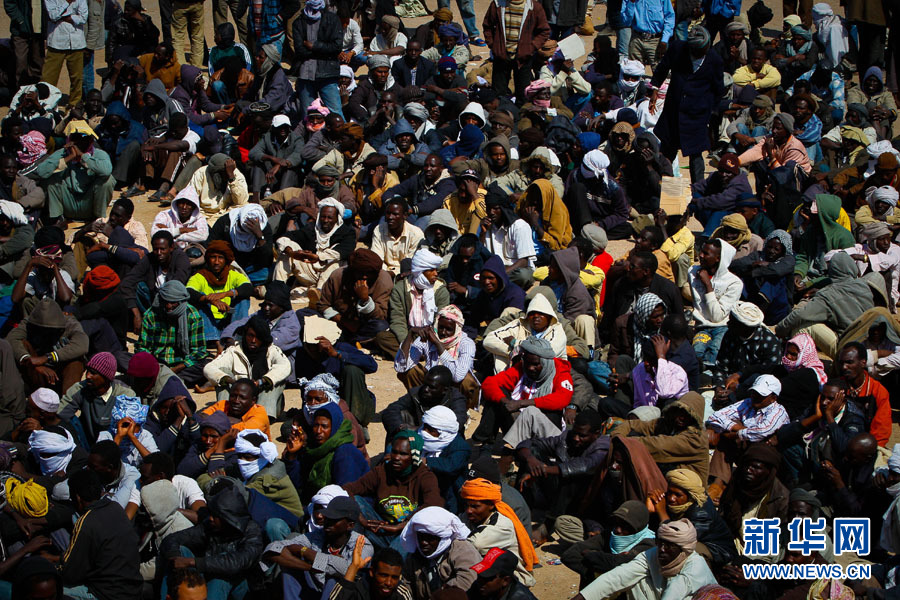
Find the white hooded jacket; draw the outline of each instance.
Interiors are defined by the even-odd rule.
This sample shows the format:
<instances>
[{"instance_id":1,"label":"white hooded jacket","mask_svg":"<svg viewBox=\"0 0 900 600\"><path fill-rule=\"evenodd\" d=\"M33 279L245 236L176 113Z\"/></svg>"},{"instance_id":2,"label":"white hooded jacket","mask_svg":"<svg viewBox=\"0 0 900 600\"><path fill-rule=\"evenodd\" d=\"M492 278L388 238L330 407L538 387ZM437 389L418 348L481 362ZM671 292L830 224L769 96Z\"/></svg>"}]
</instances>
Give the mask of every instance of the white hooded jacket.
<instances>
[{"instance_id":1,"label":"white hooded jacket","mask_svg":"<svg viewBox=\"0 0 900 600\"><path fill-rule=\"evenodd\" d=\"M693 315L699 327L715 327L727 325L730 313L732 309L740 299L743 288L743 283L740 278L728 270L736 251L730 244L722 241L720 263L716 273L712 280L713 292L707 293L704 285L698 276L700 265L694 265L689 272L689 277L693 300Z\"/></svg>"}]
</instances>

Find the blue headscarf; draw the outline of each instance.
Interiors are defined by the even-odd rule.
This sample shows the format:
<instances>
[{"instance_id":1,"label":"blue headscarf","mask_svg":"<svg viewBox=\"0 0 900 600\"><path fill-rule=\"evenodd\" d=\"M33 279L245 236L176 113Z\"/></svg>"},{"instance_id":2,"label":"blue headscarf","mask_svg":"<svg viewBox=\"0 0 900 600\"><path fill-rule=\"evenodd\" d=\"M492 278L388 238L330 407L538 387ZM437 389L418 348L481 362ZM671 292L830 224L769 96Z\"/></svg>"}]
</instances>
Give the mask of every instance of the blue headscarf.
<instances>
[{"instance_id":1,"label":"blue headscarf","mask_svg":"<svg viewBox=\"0 0 900 600\"><path fill-rule=\"evenodd\" d=\"M124 418L131 418L137 425L142 427L146 421L150 407L142 404L139 398L135 397L130 397L124 394L116 397L115 403L111 413L110 424L110 432L115 434L117 429L117 425L120 420Z\"/></svg>"},{"instance_id":2,"label":"blue headscarf","mask_svg":"<svg viewBox=\"0 0 900 600\"><path fill-rule=\"evenodd\" d=\"M469 41L468 36L463 31L460 25L453 23L449 23L439 27L438 32L439 37L456 37L456 45L468 45ZM453 51L452 47L449 51Z\"/></svg>"},{"instance_id":3,"label":"blue headscarf","mask_svg":"<svg viewBox=\"0 0 900 600\"><path fill-rule=\"evenodd\" d=\"M315 418L316 413L322 410L327 411L330 415L332 426L330 435L333 435L337 432L344 420L343 413L339 405L335 403L329 402L318 407L313 413L313 418Z\"/></svg>"},{"instance_id":4,"label":"blue headscarf","mask_svg":"<svg viewBox=\"0 0 900 600\"><path fill-rule=\"evenodd\" d=\"M599 134L595 132L582 132L577 137L583 150L585 153L598 148L603 141L603 137Z\"/></svg>"}]
</instances>

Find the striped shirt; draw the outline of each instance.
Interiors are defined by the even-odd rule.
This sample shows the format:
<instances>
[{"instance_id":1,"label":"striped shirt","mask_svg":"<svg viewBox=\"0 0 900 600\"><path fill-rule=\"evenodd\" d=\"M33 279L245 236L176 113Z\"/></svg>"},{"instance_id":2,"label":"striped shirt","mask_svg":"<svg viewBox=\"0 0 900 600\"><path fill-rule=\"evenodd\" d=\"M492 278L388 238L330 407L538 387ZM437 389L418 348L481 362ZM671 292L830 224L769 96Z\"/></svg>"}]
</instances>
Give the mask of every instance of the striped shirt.
<instances>
[{"instance_id":1,"label":"striped shirt","mask_svg":"<svg viewBox=\"0 0 900 600\"><path fill-rule=\"evenodd\" d=\"M750 442L762 441L774 434L782 426L790 421L785 408L776 401L760 410L755 409L749 398L714 412L706 423L722 431L727 431L736 424L742 425L746 428L738 431L738 438Z\"/></svg>"}]
</instances>

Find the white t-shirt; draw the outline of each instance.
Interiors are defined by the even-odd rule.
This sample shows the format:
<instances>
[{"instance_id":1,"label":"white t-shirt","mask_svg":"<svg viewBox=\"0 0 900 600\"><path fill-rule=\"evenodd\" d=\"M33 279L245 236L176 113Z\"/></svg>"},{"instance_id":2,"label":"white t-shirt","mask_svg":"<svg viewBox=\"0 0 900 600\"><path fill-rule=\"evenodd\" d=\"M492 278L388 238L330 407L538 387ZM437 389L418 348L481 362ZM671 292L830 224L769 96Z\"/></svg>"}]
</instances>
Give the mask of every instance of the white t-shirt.
<instances>
[{"instance_id":1,"label":"white t-shirt","mask_svg":"<svg viewBox=\"0 0 900 600\"><path fill-rule=\"evenodd\" d=\"M192 130L188 129L187 133L182 140L188 142L190 148L184 153L189 154L196 154L197 145L201 140L200 136Z\"/></svg>"},{"instance_id":2,"label":"white t-shirt","mask_svg":"<svg viewBox=\"0 0 900 600\"><path fill-rule=\"evenodd\" d=\"M351 19L343 33L342 48L343 53L351 51L358 55L364 53L364 45L359 24L355 20Z\"/></svg>"},{"instance_id":3,"label":"white t-shirt","mask_svg":"<svg viewBox=\"0 0 900 600\"><path fill-rule=\"evenodd\" d=\"M190 509L193 504L199 500L206 500L198 484L194 479L181 475L174 475L172 482L179 495L181 509ZM129 499L129 503L134 504L141 508L140 486L135 486L132 491Z\"/></svg>"},{"instance_id":4,"label":"white t-shirt","mask_svg":"<svg viewBox=\"0 0 900 600\"><path fill-rule=\"evenodd\" d=\"M373 52L382 51L390 48L399 46L406 47L408 39L403 33L397 32L393 45L389 46L383 35L380 32L371 40L369 50ZM398 59L402 58L403 54L389 57L392 65Z\"/></svg>"},{"instance_id":5,"label":"white t-shirt","mask_svg":"<svg viewBox=\"0 0 900 600\"><path fill-rule=\"evenodd\" d=\"M488 250L497 255L501 258L505 266L510 266L520 259L528 258L528 268L534 268L536 252L533 240L533 234L531 226L522 219L517 219L511 226L502 228L492 227L490 235L486 240Z\"/></svg>"}]
</instances>

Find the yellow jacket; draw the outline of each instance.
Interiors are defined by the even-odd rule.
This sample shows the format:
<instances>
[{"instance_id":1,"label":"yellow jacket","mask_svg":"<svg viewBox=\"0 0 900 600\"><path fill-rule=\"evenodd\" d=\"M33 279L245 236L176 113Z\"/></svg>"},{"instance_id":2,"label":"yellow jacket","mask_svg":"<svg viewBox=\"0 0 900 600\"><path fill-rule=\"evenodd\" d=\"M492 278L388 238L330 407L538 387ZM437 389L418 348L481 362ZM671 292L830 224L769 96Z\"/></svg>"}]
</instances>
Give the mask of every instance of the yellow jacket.
<instances>
[{"instance_id":1,"label":"yellow jacket","mask_svg":"<svg viewBox=\"0 0 900 600\"><path fill-rule=\"evenodd\" d=\"M775 67L766 62L758 73L752 71L749 65L745 65L737 69L733 76L733 81L735 85L751 85L758 90L764 90L776 88L781 84L781 74Z\"/></svg>"}]
</instances>

